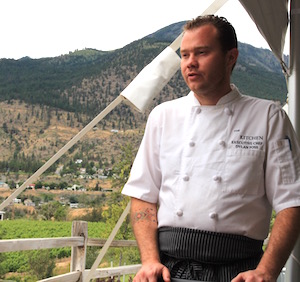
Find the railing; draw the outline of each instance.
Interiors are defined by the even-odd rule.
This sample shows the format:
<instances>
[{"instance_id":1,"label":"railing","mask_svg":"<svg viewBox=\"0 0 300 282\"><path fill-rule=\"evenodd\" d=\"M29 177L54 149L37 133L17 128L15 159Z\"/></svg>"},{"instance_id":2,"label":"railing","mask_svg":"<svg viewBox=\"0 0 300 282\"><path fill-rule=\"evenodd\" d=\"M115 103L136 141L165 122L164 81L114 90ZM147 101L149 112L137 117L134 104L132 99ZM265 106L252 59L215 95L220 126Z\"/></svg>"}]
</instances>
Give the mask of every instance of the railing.
<instances>
[{"instance_id":1,"label":"railing","mask_svg":"<svg viewBox=\"0 0 300 282\"><path fill-rule=\"evenodd\" d=\"M85 269L86 259L86 252L88 244L88 224L84 221L74 221L72 225L72 237L68 238L34 239L28 239L7 240L0 241L0 253L2 250L11 251L43 249L44 249L46 244L49 248L53 248L65 246L71 246L71 258L70 273L42 280L39 280L44 282L53 281L65 281L70 282L74 281L83 282L88 282L94 278L102 278L110 276L122 275L136 273L141 266L141 265L126 266L117 268L98 269L98 267L109 247L113 245L113 240L115 237L123 222L128 215L130 210L130 200L127 205L105 243L99 244L96 239L92 239L92 246L98 245L103 246L90 270ZM19 243L21 244L17 248L15 245ZM28 245L28 240L33 244ZM3 244L6 248L2 247ZM131 241L135 243L135 241Z\"/></svg>"},{"instance_id":2,"label":"railing","mask_svg":"<svg viewBox=\"0 0 300 282\"><path fill-rule=\"evenodd\" d=\"M93 246L104 247L106 240L93 238L88 238L88 224L84 221L73 221L72 228L71 237L47 238L21 239L0 240L0 253L5 252L46 249L50 248L71 247L71 257L70 272L68 273L41 280L39 282L79 282L84 281L89 274L90 270L85 268L87 246ZM128 266L123 266L107 268L97 268L90 278L103 278L131 274L135 274L142 265L130 265ZM135 240L121 240L117 241L113 241L110 245L112 247L128 247L137 246L137 245Z\"/></svg>"},{"instance_id":3,"label":"railing","mask_svg":"<svg viewBox=\"0 0 300 282\"><path fill-rule=\"evenodd\" d=\"M71 259L70 272L68 273L45 279L38 281L41 282L79 282L84 281L89 274L90 270L85 268L86 254L87 246L102 247L106 244L106 239L88 238L88 226L86 221L74 221L72 224L72 228L71 237L47 238L14 239L6 240L0 240L0 253L8 252L32 250L65 247L72 247L71 252ZM123 266L107 268L97 268L90 278L94 279L97 278L104 278L114 276L128 275L137 273L137 272L142 265L139 264L135 265ZM115 240L109 245L112 247L134 247L138 245L135 240ZM279 282L283 282L285 278L285 267L276 281Z\"/></svg>"}]
</instances>

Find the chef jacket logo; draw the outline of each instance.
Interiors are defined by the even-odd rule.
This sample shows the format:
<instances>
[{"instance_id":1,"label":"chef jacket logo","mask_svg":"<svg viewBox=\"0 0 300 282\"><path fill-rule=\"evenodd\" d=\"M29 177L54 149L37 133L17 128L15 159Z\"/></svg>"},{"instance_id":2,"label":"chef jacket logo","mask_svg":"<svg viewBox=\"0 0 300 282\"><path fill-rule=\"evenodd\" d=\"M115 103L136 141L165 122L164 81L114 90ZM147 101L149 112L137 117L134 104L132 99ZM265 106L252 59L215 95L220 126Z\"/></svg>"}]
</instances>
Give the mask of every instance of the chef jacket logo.
<instances>
[{"instance_id":1,"label":"chef jacket logo","mask_svg":"<svg viewBox=\"0 0 300 282\"><path fill-rule=\"evenodd\" d=\"M260 149L263 145L263 136L258 136L244 135L240 135L238 140L234 140L230 143L236 147L234 148L241 149L256 150Z\"/></svg>"}]
</instances>

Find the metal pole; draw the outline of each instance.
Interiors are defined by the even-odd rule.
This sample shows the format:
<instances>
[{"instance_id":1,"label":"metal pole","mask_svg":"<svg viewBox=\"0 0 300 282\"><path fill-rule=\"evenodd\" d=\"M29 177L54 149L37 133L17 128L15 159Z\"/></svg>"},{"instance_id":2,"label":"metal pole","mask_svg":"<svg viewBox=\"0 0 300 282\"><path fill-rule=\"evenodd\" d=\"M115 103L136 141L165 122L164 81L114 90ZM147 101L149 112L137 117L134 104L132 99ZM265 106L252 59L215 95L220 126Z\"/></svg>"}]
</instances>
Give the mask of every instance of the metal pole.
<instances>
[{"instance_id":1,"label":"metal pole","mask_svg":"<svg viewBox=\"0 0 300 282\"><path fill-rule=\"evenodd\" d=\"M290 75L288 83L289 96L288 97L288 108L289 116L299 139L300 135L300 58L299 54L300 46L300 39L299 35L300 29L300 0L291 0L290 3L290 66ZM285 282L292 282L299 281L300 277L300 237L298 240L290 257L286 265L286 269Z\"/></svg>"},{"instance_id":2,"label":"metal pole","mask_svg":"<svg viewBox=\"0 0 300 282\"><path fill-rule=\"evenodd\" d=\"M289 110L289 116L299 138L300 136L300 90L300 58L299 54L300 46L300 39L299 35L300 29L300 0L291 0L290 5L291 5L290 14L291 19L290 22L290 75L288 85L289 94L288 98Z\"/></svg>"},{"instance_id":3,"label":"metal pole","mask_svg":"<svg viewBox=\"0 0 300 282\"><path fill-rule=\"evenodd\" d=\"M129 202L123 212L115 226L104 245L100 251L95 261L87 275L83 277L83 282L89 282L93 277L97 268L102 260L107 251L111 244L113 240L120 228L123 222L129 213L130 211L131 202Z\"/></svg>"}]
</instances>

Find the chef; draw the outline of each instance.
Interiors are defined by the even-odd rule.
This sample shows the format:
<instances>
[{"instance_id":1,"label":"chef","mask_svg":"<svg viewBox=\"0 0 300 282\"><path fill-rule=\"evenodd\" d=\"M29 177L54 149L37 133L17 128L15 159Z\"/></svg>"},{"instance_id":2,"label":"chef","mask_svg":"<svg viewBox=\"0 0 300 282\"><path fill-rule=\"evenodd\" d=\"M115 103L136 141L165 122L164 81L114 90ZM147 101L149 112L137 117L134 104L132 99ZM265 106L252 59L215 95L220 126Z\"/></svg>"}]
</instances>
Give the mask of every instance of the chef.
<instances>
[{"instance_id":1,"label":"chef","mask_svg":"<svg viewBox=\"0 0 300 282\"><path fill-rule=\"evenodd\" d=\"M142 267L134 278L135 282L163 280L169 282L171 277L191 280L224 282L233 281L270 281L275 282L291 251L299 235L300 205L300 149L296 135L286 114L276 103L243 95L229 79L238 57L237 41L234 29L225 18L214 16L203 16L188 22L185 26L180 52L182 74L191 91L188 95L159 105L150 113L142 142L133 165L130 177L122 192L131 197L131 221L141 255ZM272 210L276 212L276 218L267 249L263 252L262 247L264 239L268 236Z\"/></svg>"}]
</instances>

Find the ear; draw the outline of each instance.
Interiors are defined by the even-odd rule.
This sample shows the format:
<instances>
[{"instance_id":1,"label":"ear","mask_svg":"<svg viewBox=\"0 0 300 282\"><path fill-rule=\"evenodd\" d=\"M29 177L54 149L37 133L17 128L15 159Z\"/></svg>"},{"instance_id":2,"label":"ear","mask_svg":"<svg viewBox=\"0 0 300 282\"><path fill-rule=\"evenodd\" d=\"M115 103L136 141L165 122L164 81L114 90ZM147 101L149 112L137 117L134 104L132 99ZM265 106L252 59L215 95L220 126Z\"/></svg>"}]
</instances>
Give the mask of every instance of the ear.
<instances>
[{"instance_id":1,"label":"ear","mask_svg":"<svg viewBox=\"0 0 300 282\"><path fill-rule=\"evenodd\" d=\"M233 66L236 63L238 56L239 53L237 48L232 48L234 49L229 50L227 54L228 62L230 64Z\"/></svg>"}]
</instances>

